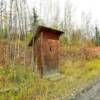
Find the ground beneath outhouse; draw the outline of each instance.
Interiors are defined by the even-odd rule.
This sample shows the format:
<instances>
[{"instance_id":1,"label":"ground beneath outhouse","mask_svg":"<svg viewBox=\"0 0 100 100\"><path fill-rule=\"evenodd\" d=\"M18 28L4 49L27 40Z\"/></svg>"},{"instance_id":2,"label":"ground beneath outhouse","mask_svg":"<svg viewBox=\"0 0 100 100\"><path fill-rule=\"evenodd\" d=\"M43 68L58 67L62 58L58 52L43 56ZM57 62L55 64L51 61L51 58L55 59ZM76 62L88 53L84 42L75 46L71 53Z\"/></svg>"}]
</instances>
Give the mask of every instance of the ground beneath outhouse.
<instances>
[{"instance_id":1,"label":"ground beneath outhouse","mask_svg":"<svg viewBox=\"0 0 100 100\"><path fill-rule=\"evenodd\" d=\"M100 78L98 81L97 80L95 84L90 87L92 88L87 89L80 93L76 95L74 99L71 100L100 100Z\"/></svg>"}]
</instances>

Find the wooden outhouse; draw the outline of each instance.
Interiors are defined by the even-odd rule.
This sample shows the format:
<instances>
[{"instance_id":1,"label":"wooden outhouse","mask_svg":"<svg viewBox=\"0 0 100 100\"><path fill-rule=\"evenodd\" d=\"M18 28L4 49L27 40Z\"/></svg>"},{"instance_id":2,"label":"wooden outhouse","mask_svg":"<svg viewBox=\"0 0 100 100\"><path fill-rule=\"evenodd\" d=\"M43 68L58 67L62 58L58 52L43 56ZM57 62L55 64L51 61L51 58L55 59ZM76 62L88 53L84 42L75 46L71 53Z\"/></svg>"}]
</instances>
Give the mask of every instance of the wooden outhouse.
<instances>
[{"instance_id":1,"label":"wooden outhouse","mask_svg":"<svg viewBox=\"0 0 100 100\"><path fill-rule=\"evenodd\" d=\"M60 35L64 32L61 31L46 27L42 26L39 26L37 30L37 33L34 38L33 37L29 44L29 46L33 46L34 54L35 69L37 69L37 73L38 71L41 76L42 78L43 76L44 75L48 75L48 74L50 75L56 73L60 72L59 71L59 45L60 47L59 43L59 39Z\"/></svg>"}]
</instances>

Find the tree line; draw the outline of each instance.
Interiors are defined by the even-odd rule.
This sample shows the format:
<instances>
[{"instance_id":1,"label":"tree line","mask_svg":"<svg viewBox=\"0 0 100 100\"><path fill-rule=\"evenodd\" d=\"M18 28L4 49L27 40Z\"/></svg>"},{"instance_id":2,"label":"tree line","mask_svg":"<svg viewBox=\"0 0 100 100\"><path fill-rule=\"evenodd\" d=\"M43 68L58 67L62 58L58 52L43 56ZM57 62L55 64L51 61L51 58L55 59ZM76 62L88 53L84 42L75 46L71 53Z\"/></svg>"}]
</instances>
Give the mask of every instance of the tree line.
<instances>
[{"instance_id":1,"label":"tree line","mask_svg":"<svg viewBox=\"0 0 100 100\"><path fill-rule=\"evenodd\" d=\"M28 0L1 0L0 3L0 37L9 38L18 38L22 40L28 35L33 34L35 34L35 31L38 25L43 25L52 27L56 29L60 29L64 31L65 33L63 37L64 37L64 40L69 41L73 39L74 38L78 37L82 40L96 40L96 43L100 41L100 35L99 35L97 30L99 30L98 26L93 24L92 23L92 17L91 13L86 13L82 12L81 15L81 22L80 26L75 25L75 23L73 23L74 17L75 9L70 0L66 0L64 6L65 7L61 7L59 0L54 0L56 1L50 0L42 0L44 1L38 0L39 1L37 6L34 5L31 10L29 7ZM32 2L35 3L35 0Z\"/></svg>"}]
</instances>

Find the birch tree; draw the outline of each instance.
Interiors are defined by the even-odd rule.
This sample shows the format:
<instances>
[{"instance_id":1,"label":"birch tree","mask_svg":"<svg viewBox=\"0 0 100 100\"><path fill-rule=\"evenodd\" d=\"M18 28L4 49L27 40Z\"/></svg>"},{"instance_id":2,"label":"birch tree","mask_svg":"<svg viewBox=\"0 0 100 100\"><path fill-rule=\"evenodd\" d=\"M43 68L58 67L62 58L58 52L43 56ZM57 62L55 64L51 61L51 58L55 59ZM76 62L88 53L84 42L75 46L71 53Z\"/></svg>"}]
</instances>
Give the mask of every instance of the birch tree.
<instances>
[{"instance_id":1,"label":"birch tree","mask_svg":"<svg viewBox=\"0 0 100 100\"><path fill-rule=\"evenodd\" d=\"M72 31L73 31L73 27L72 20L73 8L71 2L68 0L65 2L64 13L64 20L63 21L64 25L64 29L66 37L68 37L70 39Z\"/></svg>"},{"instance_id":2,"label":"birch tree","mask_svg":"<svg viewBox=\"0 0 100 100\"><path fill-rule=\"evenodd\" d=\"M91 14L90 12L86 14L87 13L82 12L81 17L81 25L82 35L83 39L86 39L87 40L92 38L92 35L94 31L92 23L92 19Z\"/></svg>"}]
</instances>

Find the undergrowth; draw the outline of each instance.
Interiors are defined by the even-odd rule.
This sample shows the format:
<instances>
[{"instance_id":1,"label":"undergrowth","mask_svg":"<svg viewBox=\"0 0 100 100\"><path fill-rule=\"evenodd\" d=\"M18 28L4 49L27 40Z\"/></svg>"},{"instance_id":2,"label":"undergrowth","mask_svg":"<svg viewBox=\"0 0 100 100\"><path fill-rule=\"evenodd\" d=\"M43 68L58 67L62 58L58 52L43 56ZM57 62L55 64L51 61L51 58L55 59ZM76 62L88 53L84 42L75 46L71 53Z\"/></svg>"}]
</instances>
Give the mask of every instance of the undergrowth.
<instances>
[{"instance_id":1,"label":"undergrowth","mask_svg":"<svg viewBox=\"0 0 100 100\"><path fill-rule=\"evenodd\" d=\"M0 100L50 100L54 99L53 100L57 98L62 97L65 95L67 97L69 97L76 93L80 88L84 87L96 78L100 76L100 63L99 59L91 59L93 60L85 61L77 60L73 62L74 61L68 60L64 60L64 62L60 64L61 68L61 72L63 76L64 74L64 78L60 80L54 81L49 80L45 79L41 79L34 74L31 67L30 66L14 65L10 65L7 67L0 66Z\"/></svg>"}]
</instances>

